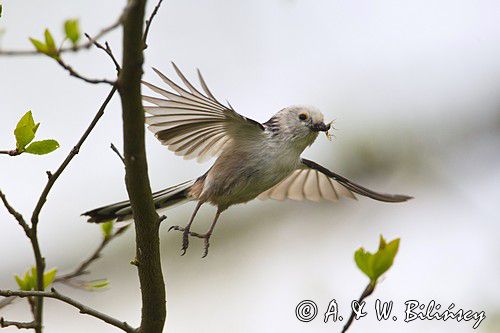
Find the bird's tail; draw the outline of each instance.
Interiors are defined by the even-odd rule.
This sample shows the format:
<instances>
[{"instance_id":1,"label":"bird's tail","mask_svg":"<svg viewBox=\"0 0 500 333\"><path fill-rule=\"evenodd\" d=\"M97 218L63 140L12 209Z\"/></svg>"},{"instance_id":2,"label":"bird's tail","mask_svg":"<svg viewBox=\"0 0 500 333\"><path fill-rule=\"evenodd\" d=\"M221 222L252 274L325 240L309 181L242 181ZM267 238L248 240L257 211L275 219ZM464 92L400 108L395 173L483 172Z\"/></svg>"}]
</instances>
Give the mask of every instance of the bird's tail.
<instances>
[{"instance_id":1,"label":"bird's tail","mask_svg":"<svg viewBox=\"0 0 500 333\"><path fill-rule=\"evenodd\" d=\"M153 198L156 209L162 209L174 206L175 205L184 203L193 200L188 195L191 188L196 180L192 180L164 189L164 190L153 193ZM89 217L88 222L100 223L112 220L122 221L132 218L132 209L129 201L123 201L117 203L105 206L81 214Z\"/></svg>"}]
</instances>

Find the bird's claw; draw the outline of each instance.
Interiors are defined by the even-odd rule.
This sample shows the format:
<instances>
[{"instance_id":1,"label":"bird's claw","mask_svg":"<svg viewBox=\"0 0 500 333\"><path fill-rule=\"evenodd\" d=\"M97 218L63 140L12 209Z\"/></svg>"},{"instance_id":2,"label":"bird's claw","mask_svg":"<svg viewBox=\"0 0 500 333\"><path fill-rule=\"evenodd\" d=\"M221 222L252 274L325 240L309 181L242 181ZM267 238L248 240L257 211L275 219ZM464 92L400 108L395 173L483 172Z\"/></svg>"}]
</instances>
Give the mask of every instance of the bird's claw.
<instances>
[{"instance_id":1,"label":"bird's claw","mask_svg":"<svg viewBox=\"0 0 500 333\"><path fill-rule=\"evenodd\" d=\"M210 244L209 240L210 242L211 233L201 234L195 233L197 232L192 232L188 229L183 227L177 226L172 226L167 230L169 231L173 230L178 231L182 231L183 233L181 252L181 256L185 255L189 246L189 236L198 237L196 238L204 239L204 253L202 257L203 258L204 258L208 255L208 251Z\"/></svg>"},{"instance_id":2,"label":"bird's claw","mask_svg":"<svg viewBox=\"0 0 500 333\"><path fill-rule=\"evenodd\" d=\"M202 257L203 258L205 258L208 254L208 250L210 245L209 241L210 237L210 235L207 235L206 239L205 237L204 240L204 253Z\"/></svg>"},{"instance_id":3,"label":"bird's claw","mask_svg":"<svg viewBox=\"0 0 500 333\"><path fill-rule=\"evenodd\" d=\"M185 228L183 231L182 240L182 248L181 250L183 251L181 255L181 256L185 255L186 252L189 246L189 237L190 233L189 229Z\"/></svg>"}]
</instances>

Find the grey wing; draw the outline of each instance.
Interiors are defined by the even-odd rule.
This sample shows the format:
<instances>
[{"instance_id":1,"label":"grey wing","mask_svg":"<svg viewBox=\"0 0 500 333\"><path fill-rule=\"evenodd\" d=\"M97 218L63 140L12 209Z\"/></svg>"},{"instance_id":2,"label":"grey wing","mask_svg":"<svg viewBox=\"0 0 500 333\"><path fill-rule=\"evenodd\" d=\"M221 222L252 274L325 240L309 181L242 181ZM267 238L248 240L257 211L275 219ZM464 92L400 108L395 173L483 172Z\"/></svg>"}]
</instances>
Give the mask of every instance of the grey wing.
<instances>
[{"instance_id":1,"label":"grey wing","mask_svg":"<svg viewBox=\"0 0 500 333\"><path fill-rule=\"evenodd\" d=\"M384 194L376 192L354 183L347 179L331 171L312 161L305 159L301 159L301 166L288 177L270 189L259 195L259 199L271 199L282 200L286 199L319 201L323 199L334 202L342 196L356 199L355 193L380 201L389 202L402 202L413 198L405 195L400 195Z\"/></svg>"},{"instance_id":2,"label":"grey wing","mask_svg":"<svg viewBox=\"0 0 500 333\"><path fill-rule=\"evenodd\" d=\"M156 106L144 106L145 112L149 114L146 118L148 129L152 131L160 142L171 150L187 159L197 158L201 162L219 154L230 144L237 144L242 140L252 140L264 133L264 127L259 123L243 116L234 111L231 106L227 107L220 103L209 90L199 70L198 71L199 79L205 95L199 91L188 81L175 64L173 65L176 72L188 90L179 86L159 71L153 68L160 77L176 94L146 82L142 83L163 97L162 98L143 96L143 100L151 103Z\"/></svg>"}]
</instances>

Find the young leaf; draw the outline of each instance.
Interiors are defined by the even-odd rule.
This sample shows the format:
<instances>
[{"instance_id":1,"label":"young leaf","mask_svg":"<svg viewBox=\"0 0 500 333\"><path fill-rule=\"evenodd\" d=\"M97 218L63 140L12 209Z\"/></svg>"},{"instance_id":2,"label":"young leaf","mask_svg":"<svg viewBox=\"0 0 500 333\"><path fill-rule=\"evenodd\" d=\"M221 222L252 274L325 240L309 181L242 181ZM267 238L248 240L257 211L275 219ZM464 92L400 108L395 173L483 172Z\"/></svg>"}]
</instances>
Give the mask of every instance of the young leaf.
<instances>
[{"instance_id":1,"label":"young leaf","mask_svg":"<svg viewBox=\"0 0 500 333\"><path fill-rule=\"evenodd\" d=\"M45 290L54 280L56 276L57 270L58 269L54 268L44 273L43 280L43 286Z\"/></svg>"},{"instance_id":2,"label":"young leaf","mask_svg":"<svg viewBox=\"0 0 500 333\"><path fill-rule=\"evenodd\" d=\"M25 277L29 282L30 290L35 290L37 286L37 271L35 266L32 266L31 270L31 274L30 275L30 271L26 272Z\"/></svg>"},{"instance_id":3,"label":"young leaf","mask_svg":"<svg viewBox=\"0 0 500 333\"><path fill-rule=\"evenodd\" d=\"M109 222L101 223L101 230L103 235L105 239L108 239L110 237L111 237L113 229L113 221L107 221Z\"/></svg>"},{"instance_id":4,"label":"young leaf","mask_svg":"<svg viewBox=\"0 0 500 333\"><path fill-rule=\"evenodd\" d=\"M45 29L44 34L45 39L45 43L49 51L52 51L57 50L55 42L52 35L48 29Z\"/></svg>"},{"instance_id":5,"label":"young leaf","mask_svg":"<svg viewBox=\"0 0 500 333\"><path fill-rule=\"evenodd\" d=\"M48 29L45 29L44 33L45 43L39 40L33 38L29 38L30 42L33 44L37 51L57 60L58 60L59 56L59 52L57 48L54 40L52 36L52 35Z\"/></svg>"},{"instance_id":6,"label":"young leaf","mask_svg":"<svg viewBox=\"0 0 500 333\"><path fill-rule=\"evenodd\" d=\"M64 22L64 30L67 38L72 42L73 46L76 46L78 41L79 40L81 35L80 32L79 25L79 21L76 19L69 19Z\"/></svg>"},{"instance_id":7,"label":"young leaf","mask_svg":"<svg viewBox=\"0 0 500 333\"><path fill-rule=\"evenodd\" d=\"M35 135L40 125L40 123L37 123L33 128L33 132Z\"/></svg>"},{"instance_id":8,"label":"young leaf","mask_svg":"<svg viewBox=\"0 0 500 333\"><path fill-rule=\"evenodd\" d=\"M381 237L381 245L373 263L373 269L374 275L378 278L388 270L392 265L395 257L398 251L400 239L396 239L386 244L382 236Z\"/></svg>"},{"instance_id":9,"label":"young leaf","mask_svg":"<svg viewBox=\"0 0 500 333\"><path fill-rule=\"evenodd\" d=\"M48 54L48 50L47 45L44 44L44 43L39 40L33 38L29 38L30 41L38 52L42 53L47 55Z\"/></svg>"},{"instance_id":10,"label":"young leaf","mask_svg":"<svg viewBox=\"0 0 500 333\"><path fill-rule=\"evenodd\" d=\"M374 276L372 266L373 259L373 255L362 248L359 248L355 253L354 259L359 269L372 280Z\"/></svg>"},{"instance_id":11,"label":"young leaf","mask_svg":"<svg viewBox=\"0 0 500 333\"><path fill-rule=\"evenodd\" d=\"M16 273L15 278L15 279L18 285L20 290L24 291L28 291L30 290L27 282L26 279L24 279L20 278Z\"/></svg>"},{"instance_id":12,"label":"young leaf","mask_svg":"<svg viewBox=\"0 0 500 333\"><path fill-rule=\"evenodd\" d=\"M26 272L25 273L23 278L22 278L17 275L15 275L15 279L20 289L20 290L27 291L34 290L36 285L36 268L32 268Z\"/></svg>"},{"instance_id":13,"label":"young leaf","mask_svg":"<svg viewBox=\"0 0 500 333\"><path fill-rule=\"evenodd\" d=\"M356 251L354 257L356 263L359 269L370 279L372 284L375 284L379 277L387 271L392 265L395 257L398 251L400 239L396 239L388 243L385 240L381 235L380 237L379 250L373 254L361 248Z\"/></svg>"},{"instance_id":14,"label":"young leaf","mask_svg":"<svg viewBox=\"0 0 500 333\"><path fill-rule=\"evenodd\" d=\"M40 141L37 141L33 142L28 146L25 148L25 152L31 154L42 155L50 153L59 148L59 143L55 140L44 140Z\"/></svg>"},{"instance_id":15,"label":"young leaf","mask_svg":"<svg viewBox=\"0 0 500 333\"><path fill-rule=\"evenodd\" d=\"M84 288L91 291L94 291L102 289L109 287L110 282L106 279L98 279L100 280L96 280L85 282L84 284Z\"/></svg>"},{"instance_id":16,"label":"young leaf","mask_svg":"<svg viewBox=\"0 0 500 333\"><path fill-rule=\"evenodd\" d=\"M39 124L35 125L32 115L31 111L29 111L20 119L14 131L14 134L16 138L16 146L18 150L23 151L27 144L28 144L34 139L35 133L37 129Z\"/></svg>"}]
</instances>

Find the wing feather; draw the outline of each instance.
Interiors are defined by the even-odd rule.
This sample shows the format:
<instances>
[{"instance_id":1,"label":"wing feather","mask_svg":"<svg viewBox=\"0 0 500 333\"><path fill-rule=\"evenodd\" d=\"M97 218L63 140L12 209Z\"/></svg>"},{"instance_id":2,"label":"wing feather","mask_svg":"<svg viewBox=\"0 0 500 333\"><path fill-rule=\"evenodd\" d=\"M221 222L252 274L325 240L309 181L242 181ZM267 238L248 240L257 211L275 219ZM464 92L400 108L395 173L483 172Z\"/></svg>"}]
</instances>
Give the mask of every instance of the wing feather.
<instances>
[{"instance_id":1,"label":"wing feather","mask_svg":"<svg viewBox=\"0 0 500 333\"><path fill-rule=\"evenodd\" d=\"M218 102L209 89L200 72L198 74L202 88L206 95L199 91L184 75L174 63L174 69L180 79L187 88L187 90L178 85L158 70L153 68L163 82L167 84L175 93L166 90L144 81L143 84L163 97L143 96L143 100L155 106L144 106L144 111L150 115L145 118L148 129L152 131L161 143L177 154L189 159L196 158L201 162L218 155L230 144L239 144L243 140L255 140L257 135L263 137L264 129L263 125L239 114L230 107L229 108Z\"/></svg>"},{"instance_id":2,"label":"wing feather","mask_svg":"<svg viewBox=\"0 0 500 333\"><path fill-rule=\"evenodd\" d=\"M379 193L368 189L349 180L309 160L301 159L301 163L300 167L279 183L259 195L259 199L270 199L283 200L287 198L294 200L301 200L305 199L318 202L322 199L334 202L338 200L340 196L356 199L355 193L380 201L389 202L402 202L413 198L405 195L397 195Z\"/></svg>"}]
</instances>

